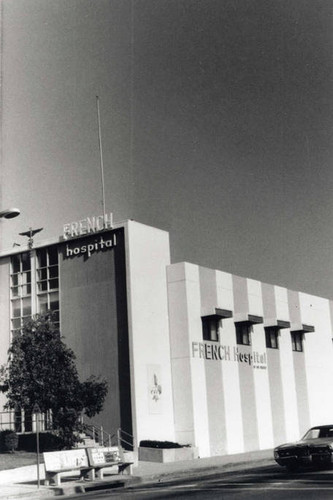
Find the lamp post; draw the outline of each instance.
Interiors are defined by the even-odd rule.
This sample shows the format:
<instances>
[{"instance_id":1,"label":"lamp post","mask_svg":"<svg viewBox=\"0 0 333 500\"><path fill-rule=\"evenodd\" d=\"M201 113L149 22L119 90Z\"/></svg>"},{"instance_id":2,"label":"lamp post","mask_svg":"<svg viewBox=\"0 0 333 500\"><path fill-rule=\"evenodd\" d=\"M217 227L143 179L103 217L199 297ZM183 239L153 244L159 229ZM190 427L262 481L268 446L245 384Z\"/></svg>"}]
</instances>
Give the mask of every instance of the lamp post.
<instances>
[{"instance_id":1,"label":"lamp post","mask_svg":"<svg viewBox=\"0 0 333 500\"><path fill-rule=\"evenodd\" d=\"M0 212L0 218L4 218L9 219L16 217L20 214L20 210L17 208L9 208Z\"/></svg>"},{"instance_id":2,"label":"lamp post","mask_svg":"<svg viewBox=\"0 0 333 500\"><path fill-rule=\"evenodd\" d=\"M39 406L37 402L33 408L33 415L35 415L36 429L36 442L37 462L37 485L39 489L40 487L40 463L39 442L39 429L40 415L41 411Z\"/></svg>"},{"instance_id":3,"label":"lamp post","mask_svg":"<svg viewBox=\"0 0 333 500\"><path fill-rule=\"evenodd\" d=\"M16 217L20 214L20 210L17 208L8 208L6 209L1 211L0 214L0 218L11 219Z\"/></svg>"},{"instance_id":4,"label":"lamp post","mask_svg":"<svg viewBox=\"0 0 333 500\"><path fill-rule=\"evenodd\" d=\"M33 236L39 232L43 230L43 228L33 229L30 226L29 230L21 233L19 233L19 235L28 237L28 247L30 251L32 250L33 246Z\"/></svg>"}]
</instances>

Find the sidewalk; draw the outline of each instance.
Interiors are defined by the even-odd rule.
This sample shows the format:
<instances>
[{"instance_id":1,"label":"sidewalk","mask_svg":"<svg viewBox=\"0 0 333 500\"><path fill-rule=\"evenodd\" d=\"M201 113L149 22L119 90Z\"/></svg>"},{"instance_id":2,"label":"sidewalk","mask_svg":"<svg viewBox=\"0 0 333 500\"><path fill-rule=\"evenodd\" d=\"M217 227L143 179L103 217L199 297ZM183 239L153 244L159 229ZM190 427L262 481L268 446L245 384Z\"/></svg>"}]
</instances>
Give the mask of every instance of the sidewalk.
<instances>
[{"instance_id":1,"label":"sidewalk","mask_svg":"<svg viewBox=\"0 0 333 500\"><path fill-rule=\"evenodd\" d=\"M222 468L230 469L240 467L244 469L254 465L262 466L274 463L272 454L272 450L259 451L232 455L212 457L186 461L167 463L139 462L137 466L133 468L133 475L106 475L104 480L91 482L81 481L64 481L60 487L43 486L44 474L44 465L40 465L40 478L41 484L38 490L37 485L37 466L33 465L10 470L0 471L0 499L16 500L31 499L31 500L85 492L103 483L107 487L120 482L128 485L137 482L147 482L166 481L180 478L184 476L188 477L197 474L200 470L200 474L208 474L213 473Z\"/></svg>"},{"instance_id":2,"label":"sidewalk","mask_svg":"<svg viewBox=\"0 0 333 500\"><path fill-rule=\"evenodd\" d=\"M213 473L222 467L227 468L242 466L242 468L252 467L254 463L259 466L274 462L272 450L260 450L251 452L229 455L195 459L195 460L165 463L139 462L137 467L133 469L133 474L139 476L145 481L167 480L171 478L178 478L184 475L188 476L194 474L200 470L200 473Z\"/></svg>"}]
</instances>

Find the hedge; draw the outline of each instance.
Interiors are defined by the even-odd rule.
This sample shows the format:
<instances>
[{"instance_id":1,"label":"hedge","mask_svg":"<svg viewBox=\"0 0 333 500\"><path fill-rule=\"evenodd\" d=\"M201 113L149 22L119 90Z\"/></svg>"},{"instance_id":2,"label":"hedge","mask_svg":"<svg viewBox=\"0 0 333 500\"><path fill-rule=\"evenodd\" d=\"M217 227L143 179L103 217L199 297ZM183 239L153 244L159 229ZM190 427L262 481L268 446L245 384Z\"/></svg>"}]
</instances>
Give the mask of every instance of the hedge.
<instances>
[{"instance_id":1,"label":"hedge","mask_svg":"<svg viewBox=\"0 0 333 500\"><path fill-rule=\"evenodd\" d=\"M187 444L185 445L181 445L181 444L169 441L146 440L141 440L143 441L140 441L140 447L144 447L155 448L163 449L178 448L189 447L191 446Z\"/></svg>"},{"instance_id":2,"label":"hedge","mask_svg":"<svg viewBox=\"0 0 333 500\"><path fill-rule=\"evenodd\" d=\"M59 450L63 448L62 442L59 437L54 434L50 432L43 432L39 434L39 449L41 452L48 451L52 451ZM19 440L18 449L31 452L36 451L36 444L37 442L36 437L36 433L32 433L30 434L23 434L19 435Z\"/></svg>"}]
</instances>

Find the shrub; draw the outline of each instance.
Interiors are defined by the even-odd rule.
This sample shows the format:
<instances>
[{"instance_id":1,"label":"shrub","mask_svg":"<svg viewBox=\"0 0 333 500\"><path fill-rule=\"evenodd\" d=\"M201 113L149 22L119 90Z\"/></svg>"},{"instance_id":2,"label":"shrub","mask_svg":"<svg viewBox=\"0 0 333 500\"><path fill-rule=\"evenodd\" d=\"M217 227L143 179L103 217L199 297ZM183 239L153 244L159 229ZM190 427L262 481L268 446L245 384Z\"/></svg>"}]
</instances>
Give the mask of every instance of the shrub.
<instances>
[{"instance_id":1,"label":"shrub","mask_svg":"<svg viewBox=\"0 0 333 500\"><path fill-rule=\"evenodd\" d=\"M5 436L8 434L14 432L10 429L5 429L0 432L0 452L4 452L8 450L7 449L5 445Z\"/></svg>"},{"instance_id":2,"label":"shrub","mask_svg":"<svg viewBox=\"0 0 333 500\"><path fill-rule=\"evenodd\" d=\"M64 445L61 439L55 434L51 432L43 432L39 434L39 448L41 452L48 451L54 451L62 449ZM23 434L19 436L19 442L18 449L26 451L35 452L37 443L36 438L36 433L29 434Z\"/></svg>"},{"instance_id":3,"label":"shrub","mask_svg":"<svg viewBox=\"0 0 333 500\"><path fill-rule=\"evenodd\" d=\"M8 431L4 436L4 442L5 450L10 452L13 453L17 449L18 445L18 435L17 433L13 431Z\"/></svg>"},{"instance_id":4,"label":"shrub","mask_svg":"<svg viewBox=\"0 0 333 500\"><path fill-rule=\"evenodd\" d=\"M140 447L145 447L163 449L177 448L190 447L190 445L189 444L183 445L169 441L146 440L145 440L140 441Z\"/></svg>"}]
</instances>

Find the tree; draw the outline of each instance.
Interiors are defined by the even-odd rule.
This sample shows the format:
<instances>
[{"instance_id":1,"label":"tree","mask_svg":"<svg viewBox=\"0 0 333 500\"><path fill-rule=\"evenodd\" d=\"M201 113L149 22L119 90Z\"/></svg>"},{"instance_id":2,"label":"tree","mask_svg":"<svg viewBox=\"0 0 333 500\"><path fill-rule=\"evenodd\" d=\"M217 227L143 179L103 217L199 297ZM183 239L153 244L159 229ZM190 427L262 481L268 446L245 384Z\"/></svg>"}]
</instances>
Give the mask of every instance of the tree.
<instances>
[{"instance_id":1,"label":"tree","mask_svg":"<svg viewBox=\"0 0 333 500\"><path fill-rule=\"evenodd\" d=\"M59 331L55 326L51 314L47 313L43 315L37 315L25 324L22 330L22 334L14 338L8 352L8 365L0 368L0 390L7 395L6 409L22 409L32 412L34 405L38 404L41 412L52 411L53 426L58 432L65 446L70 448L75 442L75 431L79 430L79 417L83 413L91 418L102 410L107 392L107 382L103 379L93 376L84 382L80 382L75 363L75 354L63 341Z\"/></svg>"}]
</instances>

